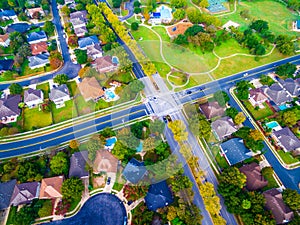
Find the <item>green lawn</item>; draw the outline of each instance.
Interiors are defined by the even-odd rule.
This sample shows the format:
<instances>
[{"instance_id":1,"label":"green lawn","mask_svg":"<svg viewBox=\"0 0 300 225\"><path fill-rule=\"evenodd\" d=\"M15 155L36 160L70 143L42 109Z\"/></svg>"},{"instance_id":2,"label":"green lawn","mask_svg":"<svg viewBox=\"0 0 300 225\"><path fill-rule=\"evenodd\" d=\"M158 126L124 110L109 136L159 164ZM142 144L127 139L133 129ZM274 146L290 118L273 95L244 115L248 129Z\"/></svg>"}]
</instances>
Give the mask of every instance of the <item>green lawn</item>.
<instances>
[{"instance_id":1,"label":"green lawn","mask_svg":"<svg viewBox=\"0 0 300 225\"><path fill-rule=\"evenodd\" d=\"M79 115L80 117L80 115L84 115L95 111L95 103L91 101L86 102L81 94L78 94L75 99L75 100L77 111Z\"/></svg>"},{"instance_id":2,"label":"green lawn","mask_svg":"<svg viewBox=\"0 0 300 225\"><path fill-rule=\"evenodd\" d=\"M279 150L278 153L283 161L287 164L290 164L295 163L300 161L298 159L293 157L290 152L284 152L283 150Z\"/></svg>"},{"instance_id":3,"label":"green lawn","mask_svg":"<svg viewBox=\"0 0 300 225\"><path fill-rule=\"evenodd\" d=\"M122 83L127 84L133 80L134 78L131 73L132 72L127 72L123 73L113 73L112 78L111 76L110 80L114 80Z\"/></svg>"},{"instance_id":4,"label":"green lawn","mask_svg":"<svg viewBox=\"0 0 300 225\"><path fill-rule=\"evenodd\" d=\"M249 101L244 101L243 103L248 110L254 118L255 120L259 120L270 116L274 114L270 107L269 108L268 104L264 103L262 104L266 107L265 108L256 110L251 104Z\"/></svg>"},{"instance_id":5,"label":"green lawn","mask_svg":"<svg viewBox=\"0 0 300 225\"><path fill-rule=\"evenodd\" d=\"M36 89L38 89L42 90L44 95L44 99L48 99L49 97L49 90L50 92L49 82L45 82L45 83L38 84L36 87Z\"/></svg>"},{"instance_id":6,"label":"green lawn","mask_svg":"<svg viewBox=\"0 0 300 225\"><path fill-rule=\"evenodd\" d=\"M31 108L33 109L25 108L24 111L24 130L28 131L33 129L35 128L39 128L46 127L52 124L52 117L51 112L47 112L39 111L39 107L35 108Z\"/></svg>"},{"instance_id":7,"label":"green lawn","mask_svg":"<svg viewBox=\"0 0 300 225\"><path fill-rule=\"evenodd\" d=\"M122 184L115 182L113 186L113 189L117 191L119 191L123 188L124 184L125 183Z\"/></svg>"},{"instance_id":8,"label":"green lawn","mask_svg":"<svg viewBox=\"0 0 300 225\"><path fill-rule=\"evenodd\" d=\"M114 105L116 103L114 102L106 102L105 100L101 99L95 104L95 109L96 111L110 107Z\"/></svg>"},{"instance_id":9,"label":"green lawn","mask_svg":"<svg viewBox=\"0 0 300 225\"><path fill-rule=\"evenodd\" d=\"M168 34L167 33L166 28L162 27L153 27L152 29L157 32L160 36L162 40L162 41L169 42L170 42L170 38Z\"/></svg>"},{"instance_id":10,"label":"green lawn","mask_svg":"<svg viewBox=\"0 0 300 225\"><path fill-rule=\"evenodd\" d=\"M24 60L26 61L22 64L21 69L21 76L35 75L38 74L43 73L45 72L45 68L43 67L38 68L34 69L30 69L28 63L29 65L29 61L28 60Z\"/></svg>"},{"instance_id":11,"label":"green lawn","mask_svg":"<svg viewBox=\"0 0 300 225\"><path fill-rule=\"evenodd\" d=\"M69 81L68 83L67 81L67 86L69 90L71 98L72 97L76 95L78 91L76 82L74 81Z\"/></svg>"},{"instance_id":12,"label":"green lawn","mask_svg":"<svg viewBox=\"0 0 300 225\"><path fill-rule=\"evenodd\" d=\"M213 154L214 155L217 162L220 168L224 169L229 167L229 165L226 160L224 156L223 158L220 154L220 151L219 147L215 146L213 146L211 150Z\"/></svg>"},{"instance_id":13,"label":"green lawn","mask_svg":"<svg viewBox=\"0 0 300 225\"><path fill-rule=\"evenodd\" d=\"M240 53L249 54L249 50L247 48L243 48L236 40L232 38L233 39L228 40L220 45L221 46L216 46L214 50L215 50L215 52L218 56L223 57L229 56L236 53Z\"/></svg>"},{"instance_id":14,"label":"green lawn","mask_svg":"<svg viewBox=\"0 0 300 225\"><path fill-rule=\"evenodd\" d=\"M166 78L166 76L170 71L171 70L169 66L167 64L160 62L153 62L153 63L155 66L158 72L161 76L161 77Z\"/></svg>"},{"instance_id":15,"label":"green lawn","mask_svg":"<svg viewBox=\"0 0 300 225\"><path fill-rule=\"evenodd\" d=\"M12 206L10 209L8 217L6 224L7 225L14 225L13 221L15 216L17 212L17 206Z\"/></svg>"},{"instance_id":16,"label":"green lawn","mask_svg":"<svg viewBox=\"0 0 300 225\"><path fill-rule=\"evenodd\" d=\"M249 23L253 20L261 19L267 21L269 25L271 31L278 35L280 34L297 35L297 33L290 30L293 21L300 17L298 17L291 12L286 6L278 2L269 0L257 0L255 1L247 1L239 2L236 13L229 15L221 17L220 18L224 24L228 21L231 20L240 24L241 25L241 29L245 29ZM240 12L244 10L248 10L251 17L249 20L245 20L240 16Z\"/></svg>"},{"instance_id":17,"label":"green lawn","mask_svg":"<svg viewBox=\"0 0 300 225\"><path fill-rule=\"evenodd\" d=\"M70 209L69 207L68 212L70 212L74 210L81 200L81 198L80 198L73 200L70 205Z\"/></svg>"},{"instance_id":18,"label":"green lawn","mask_svg":"<svg viewBox=\"0 0 300 225\"><path fill-rule=\"evenodd\" d=\"M54 123L58 123L66 120L74 118L78 116L76 108L73 100L70 100L65 102L65 106L61 108L57 109L55 105L56 104L51 104L52 114Z\"/></svg>"},{"instance_id":19,"label":"green lawn","mask_svg":"<svg viewBox=\"0 0 300 225\"><path fill-rule=\"evenodd\" d=\"M274 188L278 188L278 185L274 177L273 176L274 173L272 168L268 167L262 169L262 174L267 181L268 181L268 185L262 189L264 190L268 190Z\"/></svg>"},{"instance_id":20,"label":"green lawn","mask_svg":"<svg viewBox=\"0 0 300 225\"><path fill-rule=\"evenodd\" d=\"M187 82L187 75L181 72L176 72L172 73L169 77L169 82L170 80L173 84L178 86L183 85Z\"/></svg>"}]
</instances>

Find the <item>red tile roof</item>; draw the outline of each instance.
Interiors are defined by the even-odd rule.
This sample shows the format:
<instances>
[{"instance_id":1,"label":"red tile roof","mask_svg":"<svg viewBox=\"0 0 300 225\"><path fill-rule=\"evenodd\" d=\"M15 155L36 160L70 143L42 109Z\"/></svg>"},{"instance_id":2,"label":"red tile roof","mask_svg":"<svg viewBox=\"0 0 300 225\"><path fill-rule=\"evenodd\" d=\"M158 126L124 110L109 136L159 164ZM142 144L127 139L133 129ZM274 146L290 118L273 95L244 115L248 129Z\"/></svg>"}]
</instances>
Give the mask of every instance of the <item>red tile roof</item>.
<instances>
[{"instance_id":1,"label":"red tile roof","mask_svg":"<svg viewBox=\"0 0 300 225\"><path fill-rule=\"evenodd\" d=\"M48 52L47 50L48 46L46 42L38 42L40 43L31 44L30 46L32 53L32 55L37 55L43 53Z\"/></svg>"}]
</instances>

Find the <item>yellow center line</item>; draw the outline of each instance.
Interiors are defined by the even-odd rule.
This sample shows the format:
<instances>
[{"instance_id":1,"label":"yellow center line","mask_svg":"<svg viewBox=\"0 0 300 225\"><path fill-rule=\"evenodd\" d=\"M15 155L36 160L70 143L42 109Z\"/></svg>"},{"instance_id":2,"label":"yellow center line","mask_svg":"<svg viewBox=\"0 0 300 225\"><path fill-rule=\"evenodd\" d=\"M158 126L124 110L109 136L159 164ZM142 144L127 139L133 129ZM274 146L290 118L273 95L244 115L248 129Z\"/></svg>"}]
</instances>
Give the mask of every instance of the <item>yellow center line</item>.
<instances>
[{"instance_id":1,"label":"yellow center line","mask_svg":"<svg viewBox=\"0 0 300 225\"><path fill-rule=\"evenodd\" d=\"M65 134L43 141L32 144L26 145L27 146L22 146L22 148L34 146L45 143L49 141L55 140L68 135L74 134L81 131L86 130L99 125L116 120L121 118L125 118L123 117L131 115L134 114L136 114L140 112L145 111L147 116L147 111L144 109L142 109L135 112L127 113L129 114L124 115L108 120L95 124L91 125L87 127L85 127L81 129L76 130L72 132ZM20 150L19 146L18 148L13 148L5 150L0 150L0 152L6 152L14 150Z\"/></svg>"}]
</instances>

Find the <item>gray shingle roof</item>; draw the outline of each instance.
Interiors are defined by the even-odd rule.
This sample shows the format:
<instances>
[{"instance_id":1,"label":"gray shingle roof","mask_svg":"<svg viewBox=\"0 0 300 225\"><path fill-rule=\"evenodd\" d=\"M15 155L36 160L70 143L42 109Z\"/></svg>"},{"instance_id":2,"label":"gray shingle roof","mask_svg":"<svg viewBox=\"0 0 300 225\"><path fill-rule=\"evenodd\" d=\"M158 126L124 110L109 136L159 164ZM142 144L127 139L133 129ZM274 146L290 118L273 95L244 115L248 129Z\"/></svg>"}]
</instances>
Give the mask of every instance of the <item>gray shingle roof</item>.
<instances>
[{"instance_id":1,"label":"gray shingle roof","mask_svg":"<svg viewBox=\"0 0 300 225\"><path fill-rule=\"evenodd\" d=\"M4 10L0 11L0 18L5 17L12 17L16 16L16 14L14 10Z\"/></svg>"},{"instance_id":2,"label":"gray shingle roof","mask_svg":"<svg viewBox=\"0 0 300 225\"><path fill-rule=\"evenodd\" d=\"M224 117L212 122L211 125L212 128L220 140L224 139L224 138L229 136L233 133L237 131L233 122L231 118L226 116L227 117Z\"/></svg>"},{"instance_id":3,"label":"gray shingle roof","mask_svg":"<svg viewBox=\"0 0 300 225\"><path fill-rule=\"evenodd\" d=\"M14 188L16 184L16 180L15 179L8 182L2 183L0 183L0 210L8 208L10 204L10 200L13 193Z\"/></svg>"},{"instance_id":4,"label":"gray shingle roof","mask_svg":"<svg viewBox=\"0 0 300 225\"><path fill-rule=\"evenodd\" d=\"M31 202L33 199L38 198L40 186L40 183L38 182L27 182L29 183L25 183L17 184L14 189L11 199L11 204L15 206L22 204L26 204Z\"/></svg>"},{"instance_id":5,"label":"gray shingle roof","mask_svg":"<svg viewBox=\"0 0 300 225\"><path fill-rule=\"evenodd\" d=\"M40 90L35 90L30 88L24 92L24 103L25 103L36 100L42 99L42 91Z\"/></svg>"},{"instance_id":6,"label":"gray shingle roof","mask_svg":"<svg viewBox=\"0 0 300 225\"><path fill-rule=\"evenodd\" d=\"M87 11L85 10L81 10L83 11L78 11L70 13L70 19L73 19L78 18L85 21L87 16Z\"/></svg>"},{"instance_id":7,"label":"gray shingle roof","mask_svg":"<svg viewBox=\"0 0 300 225\"><path fill-rule=\"evenodd\" d=\"M284 80L280 79L278 79L278 81L289 94L293 96L299 96L300 94L300 87L298 83L294 80L292 78L288 78Z\"/></svg>"},{"instance_id":8,"label":"gray shingle roof","mask_svg":"<svg viewBox=\"0 0 300 225\"><path fill-rule=\"evenodd\" d=\"M37 32L33 32L27 35L27 41L30 42L36 41L39 40L46 38L47 38L47 36L45 32L44 31L41 31Z\"/></svg>"},{"instance_id":9,"label":"gray shingle roof","mask_svg":"<svg viewBox=\"0 0 300 225\"><path fill-rule=\"evenodd\" d=\"M161 182L154 184L150 185L148 192L145 198L146 204L148 209L152 210L150 211L155 211L159 208L162 208L172 203L173 201L173 197L171 192L168 186L166 181L161 181Z\"/></svg>"},{"instance_id":10,"label":"gray shingle roof","mask_svg":"<svg viewBox=\"0 0 300 225\"><path fill-rule=\"evenodd\" d=\"M45 53L41 54L37 54L39 55L32 56L28 58L29 62L29 67L32 67L30 68L37 66L49 63L49 53Z\"/></svg>"},{"instance_id":11,"label":"gray shingle roof","mask_svg":"<svg viewBox=\"0 0 300 225\"><path fill-rule=\"evenodd\" d=\"M280 142L283 147L288 151L296 150L296 149L300 148L300 141L293 133L288 127L286 127L282 129L277 131L273 131L273 135L277 137L277 138Z\"/></svg>"},{"instance_id":12,"label":"gray shingle roof","mask_svg":"<svg viewBox=\"0 0 300 225\"><path fill-rule=\"evenodd\" d=\"M97 43L99 43L99 41L97 37L97 36L94 35L94 36L85 37L81 38L78 40L78 44L80 48L86 48L88 46L93 45Z\"/></svg>"},{"instance_id":13,"label":"gray shingle roof","mask_svg":"<svg viewBox=\"0 0 300 225\"><path fill-rule=\"evenodd\" d=\"M49 96L49 97L51 101L55 101L57 99L64 98L62 97L69 96L69 91L66 84L63 84L55 88L51 89Z\"/></svg>"},{"instance_id":14,"label":"gray shingle roof","mask_svg":"<svg viewBox=\"0 0 300 225\"><path fill-rule=\"evenodd\" d=\"M132 158L128 163L124 169L123 172L123 176L130 182L134 184L136 184L143 178L147 171L145 165L144 167L144 162L140 162L134 158Z\"/></svg>"},{"instance_id":15,"label":"gray shingle roof","mask_svg":"<svg viewBox=\"0 0 300 225\"><path fill-rule=\"evenodd\" d=\"M1 98L0 101L0 119L3 118L11 116L16 116L20 114L20 110L18 106L18 105L21 101L21 96L19 95L9 95L4 98Z\"/></svg>"},{"instance_id":16,"label":"gray shingle roof","mask_svg":"<svg viewBox=\"0 0 300 225\"><path fill-rule=\"evenodd\" d=\"M2 70L4 71L11 70L13 66L14 62L15 61L11 59L8 59L4 60L0 60L0 71Z\"/></svg>"},{"instance_id":17,"label":"gray shingle roof","mask_svg":"<svg viewBox=\"0 0 300 225\"><path fill-rule=\"evenodd\" d=\"M249 149L247 149L243 143L243 140L239 138L234 138L222 143L220 146L222 151L230 165L234 165L247 159L251 157L252 153Z\"/></svg>"},{"instance_id":18,"label":"gray shingle roof","mask_svg":"<svg viewBox=\"0 0 300 225\"><path fill-rule=\"evenodd\" d=\"M271 87L263 87L264 93L277 105L281 105L287 102L289 102L293 100L291 96L277 83L275 83L270 86Z\"/></svg>"},{"instance_id":19,"label":"gray shingle roof","mask_svg":"<svg viewBox=\"0 0 300 225\"><path fill-rule=\"evenodd\" d=\"M88 170L87 172L85 168L88 158L88 151L82 151L80 152L76 152L71 156L70 161L69 177L76 177L81 178L89 175Z\"/></svg>"}]
</instances>

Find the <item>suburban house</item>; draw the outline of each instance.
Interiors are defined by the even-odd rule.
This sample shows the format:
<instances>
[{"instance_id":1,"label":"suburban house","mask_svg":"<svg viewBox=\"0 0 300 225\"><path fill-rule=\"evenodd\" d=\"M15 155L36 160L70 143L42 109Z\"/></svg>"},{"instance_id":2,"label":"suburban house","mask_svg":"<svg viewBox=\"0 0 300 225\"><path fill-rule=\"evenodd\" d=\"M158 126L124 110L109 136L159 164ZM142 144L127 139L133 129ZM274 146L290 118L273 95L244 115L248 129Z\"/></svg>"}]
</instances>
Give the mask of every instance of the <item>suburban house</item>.
<instances>
[{"instance_id":1,"label":"suburban house","mask_svg":"<svg viewBox=\"0 0 300 225\"><path fill-rule=\"evenodd\" d=\"M70 19L70 23L71 23L74 29L80 28L81 27L85 27L86 29L86 23L85 21L78 18L73 18L75 19Z\"/></svg>"},{"instance_id":2,"label":"suburban house","mask_svg":"<svg viewBox=\"0 0 300 225\"><path fill-rule=\"evenodd\" d=\"M35 18L33 17L38 13L39 16L45 16L45 14L42 8L40 7L35 8L26 9L26 11L25 11L27 16L31 18Z\"/></svg>"},{"instance_id":3,"label":"suburban house","mask_svg":"<svg viewBox=\"0 0 300 225\"><path fill-rule=\"evenodd\" d=\"M40 43L38 42L43 42L47 41L47 36L45 32L43 31L39 31L37 32L33 32L27 35L27 40L29 44Z\"/></svg>"},{"instance_id":4,"label":"suburban house","mask_svg":"<svg viewBox=\"0 0 300 225\"><path fill-rule=\"evenodd\" d=\"M85 10L81 10L83 11L77 11L70 13L70 19L81 19L83 21L87 21L87 11Z\"/></svg>"},{"instance_id":5,"label":"suburban house","mask_svg":"<svg viewBox=\"0 0 300 225\"><path fill-rule=\"evenodd\" d=\"M261 169L259 165L257 163L253 162L254 163L243 165L240 169L239 167L240 172L246 175L247 179L246 184L246 188L250 191L259 190L266 186L267 186L268 182L263 176L261 173Z\"/></svg>"},{"instance_id":6,"label":"suburban house","mask_svg":"<svg viewBox=\"0 0 300 225\"><path fill-rule=\"evenodd\" d=\"M92 100L95 102L96 102L102 97L103 97L105 92L103 90L100 86L98 82L95 77L87 77L83 79L81 83L78 83L78 87L80 91L80 92L85 100L86 101Z\"/></svg>"},{"instance_id":7,"label":"suburban house","mask_svg":"<svg viewBox=\"0 0 300 225\"><path fill-rule=\"evenodd\" d=\"M0 210L4 210L8 208L10 205L10 200L13 193L13 191L17 181L16 182L16 179L9 181L4 183L0 182Z\"/></svg>"},{"instance_id":8,"label":"suburban house","mask_svg":"<svg viewBox=\"0 0 300 225\"><path fill-rule=\"evenodd\" d=\"M0 35L0 45L4 47L8 47L10 43L9 34L7 33L3 35Z\"/></svg>"},{"instance_id":9,"label":"suburban house","mask_svg":"<svg viewBox=\"0 0 300 225\"><path fill-rule=\"evenodd\" d=\"M173 19L172 14L172 9L166 6L166 5L162 5L156 9L156 12L152 12L150 15L150 18L148 22L153 24L170 23L172 20Z\"/></svg>"},{"instance_id":10,"label":"suburban house","mask_svg":"<svg viewBox=\"0 0 300 225\"><path fill-rule=\"evenodd\" d=\"M32 69L43 67L46 66L49 62L49 53L42 53L44 54L40 54L28 57L29 62L29 66L31 70Z\"/></svg>"},{"instance_id":11,"label":"suburban house","mask_svg":"<svg viewBox=\"0 0 300 225\"><path fill-rule=\"evenodd\" d=\"M5 60L0 60L0 73L7 71L12 70L14 62L14 60L12 59L3 59Z\"/></svg>"},{"instance_id":12,"label":"suburban house","mask_svg":"<svg viewBox=\"0 0 300 225\"><path fill-rule=\"evenodd\" d=\"M237 131L237 130L233 121L231 118L226 116L226 117L221 118L214 121L211 124L212 129L214 133L218 140L222 140L228 137L233 133Z\"/></svg>"},{"instance_id":13,"label":"suburban house","mask_svg":"<svg viewBox=\"0 0 300 225\"><path fill-rule=\"evenodd\" d=\"M14 20L14 22L17 22L18 20L18 18L14 10L0 10L0 16L1 20Z\"/></svg>"},{"instance_id":14,"label":"suburban house","mask_svg":"<svg viewBox=\"0 0 300 225\"><path fill-rule=\"evenodd\" d=\"M166 181L161 181L161 182L153 184L150 185L148 192L145 198L145 201L148 209L152 211L156 211L157 209L165 207L171 204L174 200L171 192L168 186Z\"/></svg>"},{"instance_id":15,"label":"suburban house","mask_svg":"<svg viewBox=\"0 0 300 225\"><path fill-rule=\"evenodd\" d=\"M146 175L147 171L146 166L145 168L144 162L141 162L137 160L134 158L132 158L128 163L124 169L123 171L123 175L127 181L128 181L133 184L137 184L140 180L142 180L145 175Z\"/></svg>"},{"instance_id":16,"label":"suburban house","mask_svg":"<svg viewBox=\"0 0 300 225\"><path fill-rule=\"evenodd\" d=\"M24 91L24 103L30 108L32 108L42 103L43 103L44 97L44 95L42 91L41 90L37 90L29 88L29 89Z\"/></svg>"},{"instance_id":17,"label":"suburban house","mask_svg":"<svg viewBox=\"0 0 300 225\"><path fill-rule=\"evenodd\" d=\"M38 182L27 182L29 183L25 183L17 184L15 185L11 199L10 204L14 206L31 203L31 202L33 199L37 199L39 197L40 187L40 183Z\"/></svg>"},{"instance_id":18,"label":"suburban house","mask_svg":"<svg viewBox=\"0 0 300 225\"><path fill-rule=\"evenodd\" d=\"M74 28L74 31L77 37L84 37L87 32L88 34L88 31L86 27L84 26L80 27Z\"/></svg>"},{"instance_id":19,"label":"suburban house","mask_svg":"<svg viewBox=\"0 0 300 225\"><path fill-rule=\"evenodd\" d=\"M87 47L87 53L88 57L94 60L97 58L99 58L103 56L103 52L101 47L99 42L98 44L97 42L97 44L90 46Z\"/></svg>"},{"instance_id":20,"label":"suburban house","mask_svg":"<svg viewBox=\"0 0 300 225\"><path fill-rule=\"evenodd\" d=\"M223 156L225 156L225 158L229 164L231 166L243 161L246 159L251 158L252 156L252 152L247 148L245 146L242 139L238 138L234 138L222 143L220 146L221 151Z\"/></svg>"},{"instance_id":21,"label":"suburban house","mask_svg":"<svg viewBox=\"0 0 300 225\"><path fill-rule=\"evenodd\" d=\"M100 73L104 73L116 70L118 67L117 63L114 63L111 56L106 56L98 58L92 63L92 67L93 67Z\"/></svg>"},{"instance_id":22,"label":"suburban house","mask_svg":"<svg viewBox=\"0 0 300 225\"><path fill-rule=\"evenodd\" d=\"M79 39L78 42L79 48L83 50L86 50L87 47L90 46L94 45L98 43L99 43L99 41L97 37L98 36L93 35L95 36L84 37Z\"/></svg>"},{"instance_id":23,"label":"suburban house","mask_svg":"<svg viewBox=\"0 0 300 225\"><path fill-rule=\"evenodd\" d=\"M225 108L221 107L218 103L219 102L213 101L215 102L208 102L200 105L200 109L206 117L208 119L210 119L219 116L223 116L225 112Z\"/></svg>"},{"instance_id":24,"label":"suburban house","mask_svg":"<svg viewBox=\"0 0 300 225\"><path fill-rule=\"evenodd\" d=\"M268 87L264 86L263 89L264 92L269 98L271 100L278 106L279 106L285 103L290 102L294 99L277 83L275 83Z\"/></svg>"},{"instance_id":25,"label":"suburban house","mask_svg":"<svg viewBox=\"0 0 300 225\"><path fill-rule=\"evenodd\" d=\"M16 122L17 118L20 114L20 109L18 106L21 101L21 96L19 95L9 95L2 98L0 100L0 123L7 124L7 123Z\"/></svg>"},{"instance_id":26,"label":"suburban house","mask_svg":"<svg viewBox=\"0 0 300 225\"><path fill-rule=\"evenodd\" d=\"M75 3L75 0L65 0L64 3L65 1L65 5L71 4Z\"/></svg>"},{"instance_id":27,"label":"suburban house","mask_svg":"<svg viewBox=\"0 0 300 225\"><path fill-rule=\"evenodd\" d=\"M231 27L236 28L237 28L241 25L237 23L230 20L222 26L222 29L224 29L228 31L230 31Z\"/></svg>"},{"instance_id":28,"label":"suburban house","mask_svg":"<svg viewBox=\"0 0 300 225\"><path fill-rule=\"evenodd\" d=\"M89 173L86 169L86 165L88 160L88 151L79 151L81 152L76 152L73 154L72 155L70 159L69 178L73 177L77 177L82 179L87 178L89 177Z\"/></svg>"},{"instance_id":29,"label":"suburban house","mask_svg":"<svg viewBox=\"0 0 300 225\"><path fill-rule=\"evenodd\" d=\"M265 95L261 89L251 89L249 92L249 101L253 107L255 107L264 108L263 102L264 103L269 100L268 99L266 95Z\"/></svg>"},{"instance_id":30,"label":"suburban house","mask_svg":"<svg viewBox=\"0 0 300 225\"><path fill-rule=\"evenodd\" d=\"M46 42L38 42L40 43L31 44L30 47L32 55L36 55L44 53L47 53L48 52L47 47L48 49L48 46Z\"/></svg>"},{"instance_id":31,"label":"suburban house","mask_svg":"<svg viewBox=\"0 0 300 225\"><path fill-rule=\"evenodd\" d=\"M50 90L49 99L55 103L56 107L56 108L60 108L65 106L65 104L64 103L69 100L70 100L70 94L66 84L62 84L61 86L55 87Z\"/></svg>"},{"instance_id":32,"label":"suburban house","mask_svg":"<svg viewBox=\"0 0 300 225\"><path fill-rule=\"evenodd\" d=\"M7 33L11 33L16 31L21 33L25 33L30 27L30 25L26 23L13 23L15 24L11 24L7 27L6 31Z\"/></svg>"},{"instance_id":33,"label":"suburban house","mask_svg":"<svg viewBox=\"0 0 300 225\"><path fill-rule=\"evenodd\" d=\"M299 83L296 82L298 81L291 79L293 78L288 78L284 80L283 80L279 78L278 81L281 86L293 97L298 97L300 94L300 87Z\"/></svg>"},{"instance_id":34,"label":"suburban house","mask_svg":"<svg viewBox=\"0 0 300 225\"><path fill-rule=\"evenodd\" d=\"M63 176L55 176L57 177L43 178L41 182L40 193L39 198L42 199L48 199L61 198L62 196L61 189L64 178Z\"/></svg>"},{"instance_id":35,"label":"suburban house","mask_svg":"<svg viewBox=\"0 0 300 225\"><path fill-rule=\"evenodd\" d=\"M276 221L276 224L283 224L288 222L292 220L294 216L293 211L284 203L282 195L277 189L272 189L265 191L263 194L266 200L266 206L265 204L266 209L272 211L272 213Z\"/></svg>"},{"instance_id":36,"label":"suburban house","mask_svg":"<svg viewBox=\"0 0 300 225\"><path fill-rule=\"evenodd\" d=\"M95 159L93 163L93 172L94 174L98 174L102 172L104 172L108 174L116 174L118 169L118 159L110 152L106 150L99 150L96 152L96 156Z\"/></svg>"},{"instance_id":37,"label":"suburban house","mask_svg":"<svg viewBox=\"0 0 300 225\"><path fill-rule=\"evenodd\" d=\"M286 152L294 151L296 153L300 154L300 141L288 127L285 127L281 129L276 131L273 131L271 136L272 136L278 146L279 146Z\"/></svg>"}]
</instances>

